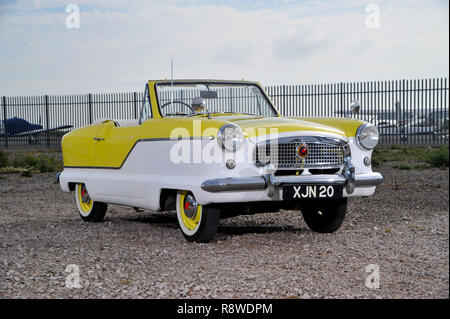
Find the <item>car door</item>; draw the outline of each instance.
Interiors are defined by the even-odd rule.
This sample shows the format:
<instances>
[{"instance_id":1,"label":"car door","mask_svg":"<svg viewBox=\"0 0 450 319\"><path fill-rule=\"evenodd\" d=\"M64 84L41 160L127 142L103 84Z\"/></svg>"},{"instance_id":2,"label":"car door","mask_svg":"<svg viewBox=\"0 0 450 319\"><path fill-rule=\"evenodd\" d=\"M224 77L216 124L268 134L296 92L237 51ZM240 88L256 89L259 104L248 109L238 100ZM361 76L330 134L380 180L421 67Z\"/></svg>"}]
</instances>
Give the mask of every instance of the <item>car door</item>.
<instances>
[{"instance_id":1,"label":"car door","mask_svg":"<svg viewBox=\"0 0 450 319\"><path fill-rule=\"evenodd\" d=\"M136 137L138 132L139 127L138 123L122 127L111 120L102 124L95 138L96 144L96 167L105 168L112 168L117 169L122 167L128 155L136 141Z\"/></svg>"}]
</instances>

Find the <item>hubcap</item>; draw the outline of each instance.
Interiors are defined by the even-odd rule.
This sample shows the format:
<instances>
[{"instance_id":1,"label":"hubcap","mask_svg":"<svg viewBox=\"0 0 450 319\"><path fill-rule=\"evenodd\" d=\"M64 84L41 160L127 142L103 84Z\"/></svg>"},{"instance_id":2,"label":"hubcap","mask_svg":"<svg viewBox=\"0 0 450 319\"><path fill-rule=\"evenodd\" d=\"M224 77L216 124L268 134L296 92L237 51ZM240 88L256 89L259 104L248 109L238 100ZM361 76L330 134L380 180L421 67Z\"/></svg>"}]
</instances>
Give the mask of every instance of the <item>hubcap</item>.
<instances>
[{"instance_id":1,"label":"hubcap","mask_svg":"<svg viewBox=\"0 0 450 319\"><path fill-rule=\"evenodd\" d=\"M192 194L188 194L185 196L184 205L184 211L187 218L191 219L195 219L196 215L198 211L198 204L193 195Z\"/></svg>"},{"instance_id":2,"label":"hubcap","mask_svg":"<svg viewBox=\"0 0 450 319\"><path fill-rule=\"evenodd\" d=\"M93 202L88 193L85 184L78 184L78 190L76 195L77 197L77 201L81 216L85 216L85 217L89 215L93 207Z\"/></svg>"},{"instance_id":3,"label":"hubcap","mask_svg":"<svg viewBox=\"0 0 450 319\"><path fill-rule=\"evenodd\" d=\"M82 202L87 203L91 202L90 201L90 198L85 185L84 183L81 187L81 196Z\"/></svg>"},{"instance_id":4,"label":"hubcap","mask_svg":"<svg viewBox=\"0 0 450 319\"><path fill-rule=\"evenodd\" d=\"M200 225L202 217L202 204L198 203L193 194L189 191L180 191L177 197L177 215L180 226L183 232L188 235L193 235L198 229Z\"/></svg>"}]
</instances>

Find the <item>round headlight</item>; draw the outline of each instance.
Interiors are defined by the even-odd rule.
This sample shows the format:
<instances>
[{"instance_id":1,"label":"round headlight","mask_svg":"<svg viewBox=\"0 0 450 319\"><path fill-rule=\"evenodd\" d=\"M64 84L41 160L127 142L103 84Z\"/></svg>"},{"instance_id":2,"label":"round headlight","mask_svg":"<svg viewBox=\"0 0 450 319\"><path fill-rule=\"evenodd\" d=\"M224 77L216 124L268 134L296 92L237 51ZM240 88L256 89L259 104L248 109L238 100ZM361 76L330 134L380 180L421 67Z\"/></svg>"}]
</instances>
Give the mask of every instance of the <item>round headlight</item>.
<instances>
[{"instance_id":1,"label":"round headlight","mask_svg":"<svg viewBox=\"0 0 450 319\"><path fill-rule=\"evenodd\" d=\"M357 131L356 138L358 143L363 149L370 150L374 148L378 143L379 139L379 134L378 130L374 125L368 124L364 124L359 127Z\"/></svg>"},{"instance_id":2,"label":"round headlight","mask_svg":"<svg viewBox=\"0 0 450 319\"><path fill-rule=\"evenodd\" d=\"M244 135L241 129L237 126L233 124L226 124L219 129L217 139L220 146L224 149L230 151L235 151L241 147L243 143L244 139Z\"/></svg>"}]
</instances>

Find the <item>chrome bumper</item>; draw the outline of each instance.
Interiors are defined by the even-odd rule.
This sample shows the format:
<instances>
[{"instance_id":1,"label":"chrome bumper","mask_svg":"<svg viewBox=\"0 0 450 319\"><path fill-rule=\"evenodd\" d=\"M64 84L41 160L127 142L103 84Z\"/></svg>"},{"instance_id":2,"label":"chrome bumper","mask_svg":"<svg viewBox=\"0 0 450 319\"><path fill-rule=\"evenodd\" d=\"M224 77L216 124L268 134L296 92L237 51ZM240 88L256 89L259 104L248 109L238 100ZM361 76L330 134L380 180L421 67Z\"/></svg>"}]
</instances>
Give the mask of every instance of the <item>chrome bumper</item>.
<instances>
[{"instance_id":1,"label":"chrome bumper","mask_svg":"<svg viewBox=\"0 0 450 319\"><path fill-rule=\"evenodd\" d=\"M254 190L260 190L269 189L269 196L273 195L273 190L280 187L284 184L296 184L300 185L304 184L337 185L345 185L349 194L353 193L354 187L371 187L376 186L382 183L383 179L382 175L379 173L372 173L355 175L353 170L353 174L339 175L317 175L295 176L274 176L274 174L269 174L261 176L214 179L206 180L201 186L202 189L208 192L245 191Z\"/></svg>"}]
</instances>

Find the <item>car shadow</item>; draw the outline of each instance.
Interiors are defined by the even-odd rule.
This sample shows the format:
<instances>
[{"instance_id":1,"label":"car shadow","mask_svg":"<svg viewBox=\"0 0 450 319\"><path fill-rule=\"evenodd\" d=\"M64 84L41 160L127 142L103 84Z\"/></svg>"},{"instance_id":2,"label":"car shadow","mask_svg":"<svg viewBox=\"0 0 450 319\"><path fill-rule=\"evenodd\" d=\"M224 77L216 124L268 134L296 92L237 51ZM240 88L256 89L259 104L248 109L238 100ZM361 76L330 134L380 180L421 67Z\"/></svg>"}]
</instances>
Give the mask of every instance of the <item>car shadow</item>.
<instances>
[{"instance_id":1,"label":"car shadow","mask_svg":"<svg viewBox=\"0 0 450 319\"><path fill-rule=\"evenodd\" d=\"M303 233L309 230L303 228L288 226L258 225L228 225L219 224L218 229L218 234L227 235L235 235L256 234L275 233L280 232L299 233ZM153 225L163 226L169 228L178 228L178 222L176 214L170 214L166 213L160 214L155 214L142 216L138 216L129 218L125 218L124 220L132 222L136 222ZM223 220L220 222L223 223Z\"/></svg>"},{"instance_id":2,"label":"car shadow","mask_svg":"<svg viewBox=\"0 0 450 319\"><path fill-rule=\"evenodd\" d=\"M281 232L298 233L302 233L307 230L302 228L297 228L290 226L276 226L254 225L231 226L225 225L219 225L218 229L218 233L228 235L232 235L257 234L274 233Z\"/></svg>"},{"instance_id":3,"label":"car shadow","mask_svg":"<svg viewBox=\"0 0 450 319\"><path fill-rule=\"evenodd\" d=\"M129 218L125 218L124 220L132 222L138 222L146 224L157 225L165 226L169 228L174 228L178 227L178 223L176 215L168 214L150 214L152 215L138 216Z\"/></svg>"}]
</instances>

